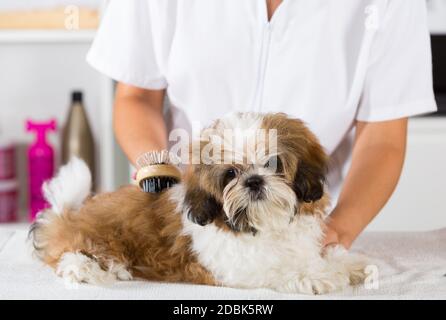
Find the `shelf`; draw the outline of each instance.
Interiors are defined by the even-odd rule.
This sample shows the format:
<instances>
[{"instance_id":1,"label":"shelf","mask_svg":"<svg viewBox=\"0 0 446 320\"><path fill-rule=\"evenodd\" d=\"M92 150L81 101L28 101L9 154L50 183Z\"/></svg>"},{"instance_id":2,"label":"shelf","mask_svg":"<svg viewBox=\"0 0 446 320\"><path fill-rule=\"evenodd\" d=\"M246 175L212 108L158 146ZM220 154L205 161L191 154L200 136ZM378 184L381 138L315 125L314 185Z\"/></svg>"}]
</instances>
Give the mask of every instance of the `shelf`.
<instances>
[{"instance_id":1,"label":"shelf","mask_svg":"<svg viewBox=\"0 0 446 320\"><path fill-rule=\"evenodd\" d=\"M0 30L0 44L15 44L38 43L89 43L93 41L96 31L96 30L69 31L63 30Z\"/></svg>"}]
</instances>

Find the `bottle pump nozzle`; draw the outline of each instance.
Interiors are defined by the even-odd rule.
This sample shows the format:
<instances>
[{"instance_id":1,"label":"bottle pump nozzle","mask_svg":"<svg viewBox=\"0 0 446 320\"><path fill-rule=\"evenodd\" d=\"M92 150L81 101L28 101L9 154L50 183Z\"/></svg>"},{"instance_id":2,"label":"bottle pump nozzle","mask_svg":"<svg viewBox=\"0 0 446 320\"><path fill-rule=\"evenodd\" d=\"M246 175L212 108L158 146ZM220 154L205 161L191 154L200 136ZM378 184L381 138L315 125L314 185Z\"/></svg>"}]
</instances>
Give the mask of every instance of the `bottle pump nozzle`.
<instances>
[{"instance_id":1,"label":"bottle pump nozzle","mask_svg":"<svg viewBox=\"0 0 446 320\"><path fill-rule=\"evenodd\" d=\"M36 122L31 120L27 120L26 123L26 130L29 132L34 132L36 133L37 141L38 143L46 141L46 135L48 131L55 131L56 129L56 120L53 119L47 122Z\"/></svg>"}]
</instances>

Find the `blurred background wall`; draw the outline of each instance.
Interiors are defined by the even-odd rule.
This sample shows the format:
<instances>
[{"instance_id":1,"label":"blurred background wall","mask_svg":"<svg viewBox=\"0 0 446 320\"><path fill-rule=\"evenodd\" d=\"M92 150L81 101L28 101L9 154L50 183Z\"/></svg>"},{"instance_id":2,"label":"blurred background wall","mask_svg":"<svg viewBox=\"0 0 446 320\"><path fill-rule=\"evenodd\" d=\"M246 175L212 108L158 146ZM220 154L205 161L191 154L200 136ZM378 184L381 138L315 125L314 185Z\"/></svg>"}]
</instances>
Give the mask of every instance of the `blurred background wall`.
<instances>
[{"instance_id":1,"label":"blurred background wall","mask_svg":"<svg viewBox=\"0 0 446 320\"><path fill-rule=\"evenodd\" d=\"M96 0L37 0L23 1L1 0L0 5L0 142L12 141L16 144L17 178L19 183L20 215L21 220L26 217L28 192L26 147L36 138L25 130L25 119L45 121L55 117L59 127L55 134L49 133L49 140L56 150L56 163L60 163L61 129L67 119L72 91L81 90L84 94L84 103L94 136L96 159L96 177L98 191L112 190L128 181L129 172L128 165L113 137L112 128L112 106L114 91L114 83L93 70L84 60L93 39L98 25L101 9L106 5L106 1ZM71 9L73 5L78 8L81 17L79 25L72 27L69 15L77 13Z\"/></svg>"}]
</instances>

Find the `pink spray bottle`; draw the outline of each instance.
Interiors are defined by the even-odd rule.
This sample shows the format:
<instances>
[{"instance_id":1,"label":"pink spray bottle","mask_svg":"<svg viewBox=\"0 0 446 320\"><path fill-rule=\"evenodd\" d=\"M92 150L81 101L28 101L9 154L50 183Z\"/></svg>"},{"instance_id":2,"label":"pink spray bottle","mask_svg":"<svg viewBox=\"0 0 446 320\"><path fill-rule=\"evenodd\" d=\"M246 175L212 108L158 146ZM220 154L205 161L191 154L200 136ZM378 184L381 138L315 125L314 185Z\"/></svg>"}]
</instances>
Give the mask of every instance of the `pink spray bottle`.
<instances>
[{"instance_id":1,"label":"pink spray bottle","mask_svg":"<svg viewBox=\"0 0 446 320\"><path fill-rule=\"evenodd\" d=\"M47 207L47 203L43 197L42 188L44 182L52 177L54 173L54 151L52 146L47 142L46 137L48 131L56 131L56 121L52 120L44 123L39 123L29 120L26 123L26 127L27 131L36 133L36 139L34 143L29 146L28 151L29 192L29 217L30 221L34 220L38 212Z\"/></svg>"}]
</instances>

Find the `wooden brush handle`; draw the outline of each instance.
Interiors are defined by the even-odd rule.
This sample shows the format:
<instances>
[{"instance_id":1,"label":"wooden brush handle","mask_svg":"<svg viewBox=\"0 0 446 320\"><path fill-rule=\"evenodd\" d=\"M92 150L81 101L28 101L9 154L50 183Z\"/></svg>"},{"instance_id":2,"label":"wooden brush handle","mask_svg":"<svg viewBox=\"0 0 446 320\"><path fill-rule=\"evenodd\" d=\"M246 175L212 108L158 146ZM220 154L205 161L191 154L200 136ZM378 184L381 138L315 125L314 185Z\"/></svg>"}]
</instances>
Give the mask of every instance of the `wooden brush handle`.
<instances>
[{"instance_id":1,"label":"wooden brush handle","mask_svg":"<svg viewBox=\"0 0 446 320\"><path fill-rule=\"evenodd\" d=\"M172 165L164 164L155 164L157 165L152 165L144 167L138 170L136 176L136 181L139 185L142 180L154 177L171 177L177 179L179 182L181 179L181 174L180 170L176 167Z\"/></svg>"}]
</instances>

